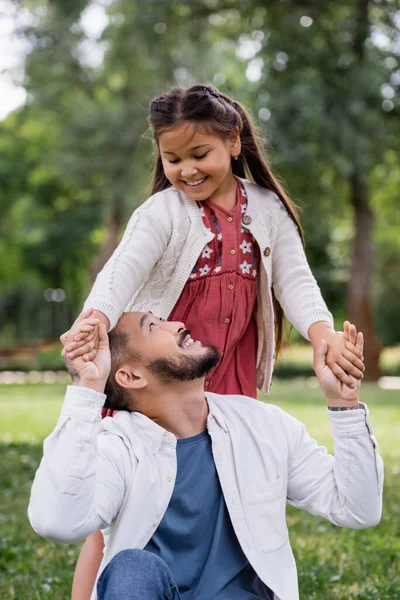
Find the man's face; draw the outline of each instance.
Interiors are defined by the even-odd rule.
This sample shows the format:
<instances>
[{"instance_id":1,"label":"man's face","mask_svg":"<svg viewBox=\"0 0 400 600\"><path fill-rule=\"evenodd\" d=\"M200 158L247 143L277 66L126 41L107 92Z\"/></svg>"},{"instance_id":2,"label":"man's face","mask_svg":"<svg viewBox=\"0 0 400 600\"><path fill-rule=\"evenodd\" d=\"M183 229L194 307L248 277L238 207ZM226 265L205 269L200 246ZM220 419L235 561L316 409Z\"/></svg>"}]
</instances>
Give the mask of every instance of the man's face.
<instances>
[{"instance_id":1,"label":"man's face","mask_svg":"<svg viewBox=\"0 0 400 600\"><path fill-rule=\"evenodd\" d=\"M193 380L204 376L214 366L218 363L219 355L214 347L203 345L200 341L192 339L189 332L182 323L165 321L156 317L150 313L125 313L121 318L117 326L118 330L128 333L129 339L129 351L148 371L160 380L167 382L175 380L186 381Z\"/></svg>"}]
</instances>

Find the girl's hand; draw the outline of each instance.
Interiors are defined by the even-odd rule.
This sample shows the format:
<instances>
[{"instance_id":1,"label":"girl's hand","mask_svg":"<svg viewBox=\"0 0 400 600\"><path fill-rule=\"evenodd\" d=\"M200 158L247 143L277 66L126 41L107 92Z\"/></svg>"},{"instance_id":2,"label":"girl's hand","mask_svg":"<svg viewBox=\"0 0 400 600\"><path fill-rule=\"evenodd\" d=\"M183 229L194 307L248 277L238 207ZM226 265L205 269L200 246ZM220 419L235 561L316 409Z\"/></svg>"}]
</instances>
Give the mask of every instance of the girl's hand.
<instances>
[{"instance_id":1,"label":"girl's hand","mask_svg":"<svg viewBox=\"0 0 400 600\"><path fill-rule=\"evenodd\" d=\"M344 322L344 333L335 332L333 329L324 332L323 337L327 343L326 363L335 375L345 384L349 386L353 383L351 377L361 380L365 369L363 362L363 357L362 352L359 347L351 341L353 338L352 332L354 327L347 321ZM316 356L320 342L318 342L318 346L314 345L314 359L313 363L315 370Z\"/></svg>"},{"instance_id":2,"label":"girl's hand","mask_svg":"<svg viewBox=\"0 0 400 600\"><path fill-rule=\"evenodd\" d=\"M91 318L76 328L72 339L68 331L59 338L64 346L65 356L68 360L72 360L80 356L85 362L93 360L97 352L99 341L99 329L98 324L103 323L108 329L109 325L109 320L102 312L91 309L89 309L82 314ZM68 338L68 344L66 343Z\"/></svg>"},{"instance_id":3,"label":"girl's hand","mask_svg":"<svg viewBox=\"0 0 400 600\"><path fill-rule=\"evenodd\" d=\"M329 407L339 406L340 407L352 407L357 403L359 398L360 380L350 376L350 385L343 383L333 372L326 363L327 344L324 338L321 342L320 347L316 352L315 371L322 389L326 397L327 403ZM354 325L346 323L343 337L349 342L356 346L358 350L362 353L363 349L363 337L362 333L358 333Z\"/></svg>"}]
</instances>

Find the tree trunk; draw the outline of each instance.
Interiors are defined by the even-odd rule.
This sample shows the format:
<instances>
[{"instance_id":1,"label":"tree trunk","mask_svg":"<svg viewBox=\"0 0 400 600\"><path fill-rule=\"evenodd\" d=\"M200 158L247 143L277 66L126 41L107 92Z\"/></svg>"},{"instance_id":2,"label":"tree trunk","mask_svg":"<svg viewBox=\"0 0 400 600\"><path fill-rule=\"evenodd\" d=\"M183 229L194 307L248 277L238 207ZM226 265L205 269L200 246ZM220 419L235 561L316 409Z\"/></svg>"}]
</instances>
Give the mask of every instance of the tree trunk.
<instances>
[{"instance_id":1,"label":"tree trunk","mask_svg":"<svg viewBox=\"0 0 400 600\"><path fill-rule=\"evenodd\" d=\"M118 244L118 236L123 224L123 200L115 199L114 200L107 222L107 234L106 239L100 251L91 264L89 268L90 281L93 284L99 272L104 266L114 251Z\"/></svg>"},{"instance_id":2,"label":"tree trunk","mask_svg":"<svg viewBox=\"0 0 400 600\"><path fill-rule=\"evenodd\" d=\"M377 381L381 375L379 364L381 348L374 331L370 294L373 271L373 250L372 237L373 213L370 204L367 176L363 165L362 156L356 154L361 150L355 146L354 155L353 172L350 178L350 202L354 210L355 236L348 288L348 312L350 320L356 325L357 329L363 332L365 341L364 352L366 370L365 376L368 380ZM356 27L353 42L353 51L357 59L357 63L359 68L363 65L365 57L365 42L369 34L369 8L370 0L358 0L356 6ZM353 122L356 131L358 122Z\"/></svg>"},{"instance_id":3,"label":"tree trunk","mask_svg":"<svg viewBox=\"0 0 400 600\"><path fill-rule=\"evenodd\" d=\"M353 174L350 178L350 201L354 211L355 235L348 290L348 312L350 321L356 325L357 329L363 332L365 342L364 353L366 369L365 375L368 380L377 381L381 375L379 360L381 348L375 334L374 330L370 296L373 268L373 256L372 235L373 215L369 201L369 194L367 182L359 166L355 166Z\"/></svg>"}]
</instances>

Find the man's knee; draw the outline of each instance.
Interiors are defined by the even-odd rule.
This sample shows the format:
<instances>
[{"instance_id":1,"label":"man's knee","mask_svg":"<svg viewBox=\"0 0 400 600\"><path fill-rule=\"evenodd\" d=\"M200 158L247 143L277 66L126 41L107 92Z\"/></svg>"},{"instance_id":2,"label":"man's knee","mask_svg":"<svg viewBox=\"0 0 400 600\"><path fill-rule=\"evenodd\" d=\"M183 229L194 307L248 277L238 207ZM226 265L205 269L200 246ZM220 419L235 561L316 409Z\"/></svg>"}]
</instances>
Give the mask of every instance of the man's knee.
<instances>
[{"instance_id":1,"label":"man's knee","mask_svg":"<svg viewBox=\"0 0 400 600\"><path fill-rule=\"evenodd\" d=\"M160 557L148 551L135 549L126 549L116 554L101 574L98 583L98 594L99 598L118 598L118 592L122 598L127 597L137 598L133 592L129 597L122 594L121 590L132 589L140 589L147 590L147 594L154 593L154 597L163 597L162 590L170 590L174 585L172 575L168 566Z\"/></svg>"},{"instance_id":2,"label":"man's knee","mask_svg":"<svg viewBox=\"0 0 400 600\"><path fill-rule=\"evenodd\" d=\"M145 569L149 572L154 573L156 572L165 574L169 573L169 569L165 562L161 558L154 554L145 550L133 549L125 549L116 554L111 561L108 566L112 565L115 570L120 570L124 572L131 569L134 571Z\"/></svg>"}]
</instances>

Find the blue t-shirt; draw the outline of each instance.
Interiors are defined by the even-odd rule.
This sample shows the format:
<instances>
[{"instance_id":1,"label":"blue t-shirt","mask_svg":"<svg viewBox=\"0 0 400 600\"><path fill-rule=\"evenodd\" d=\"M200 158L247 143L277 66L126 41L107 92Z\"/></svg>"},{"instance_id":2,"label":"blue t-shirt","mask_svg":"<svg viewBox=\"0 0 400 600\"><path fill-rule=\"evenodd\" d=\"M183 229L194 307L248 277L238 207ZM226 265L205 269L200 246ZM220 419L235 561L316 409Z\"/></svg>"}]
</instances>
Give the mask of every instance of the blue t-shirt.
<instances>
[{"instance_id":1,"label":"blue t-shirt","mask_svg":"<svg viewBox=\"0 0 400 600\"><path fill-rule=\"evenodd\" d=\"M171 500L163 519L145 549L158 555L167 563L178 586L182 600L238 600L273 599L273 594L259 578L249 563L240 546L234 531L225 502L212 455L211 440L207 431L195 436L177 441L177 476Z\"/></svg>"}]
</instances>

